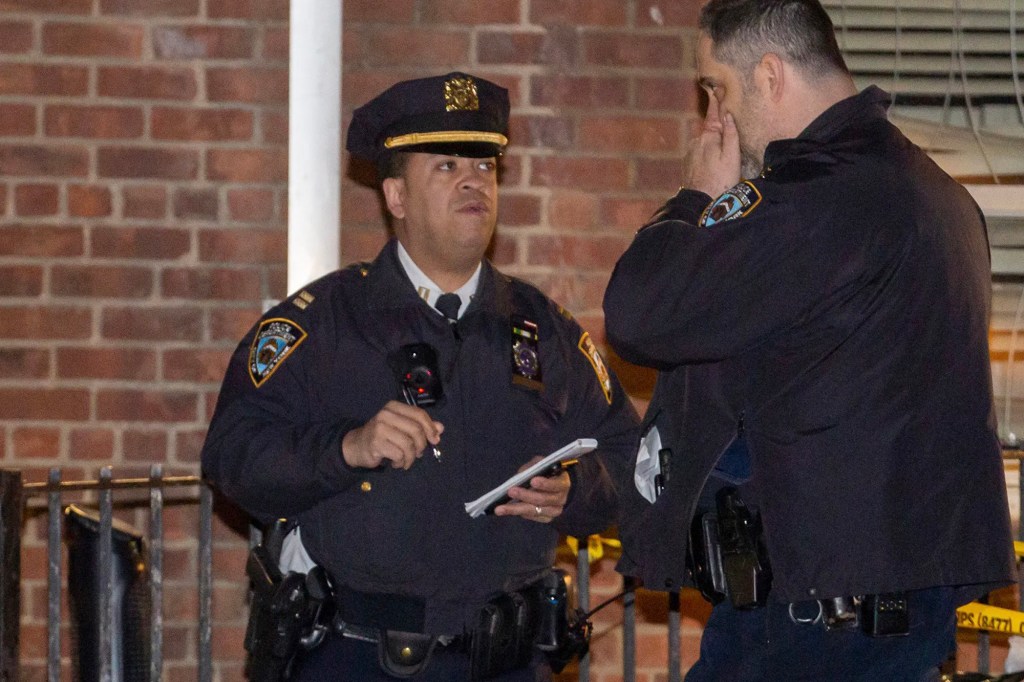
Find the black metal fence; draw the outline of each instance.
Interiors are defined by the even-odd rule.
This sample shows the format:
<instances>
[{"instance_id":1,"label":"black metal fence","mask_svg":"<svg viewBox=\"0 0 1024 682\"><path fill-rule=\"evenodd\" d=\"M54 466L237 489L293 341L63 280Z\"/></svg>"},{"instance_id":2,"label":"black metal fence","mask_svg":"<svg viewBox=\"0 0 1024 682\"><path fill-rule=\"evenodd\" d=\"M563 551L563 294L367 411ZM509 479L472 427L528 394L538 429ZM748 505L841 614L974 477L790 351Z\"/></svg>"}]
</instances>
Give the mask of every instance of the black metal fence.
<instances>
[{"instance_id":1,"label":"black metal fence","mask_svg":"<svg viewBox=\"0 0 1024 682\"><path fill-rule=\"evenodd\" d=\"M23 500L20 474L0 471L0 539L0 622L0 681L17 681L18 673L20 600L20 541Z\"/></svg>"},{"instance_id":2,"label":"black metal fence","mask_svg":"<svg viewBox=\"0 0 1024 682\"><path fill-rule=\"evenodd\" d=\"M115 664L119 659L120 629L126 626L117 605L115 540L125 533L114 520L115 491L136 490L148 493L147 579L144 584L149 596L143 607L149 621L142 624L149 644L145 659L148 663L148 680L155 682L163 678L164 516L166 492L173 488L185 488L199 510L198 537L198 589L199 605L196 680L212 682L211 619L212 567L212 491L196 476L164 476L159 465L151 467L149 478L113 479L109 468L102 469L98 480L62 481L60 469L52 469L46 483L23 483L20 471L0 471L0 531L4 571L0 577L0 680L15 682L19 676L20 553L22 527L26 508L34 498L45 498L47 527L47 682L58 682L61 678L62 573L67 502L70 493L87 491L95 495L96 515L83 514L87 522L95 521L96 558L93 585L76 585L87 592L95 588L96 616L85 634L97 641L96 669L87 676L105 682L120 682L125 677Z\"/></svg>"},{"instance_id":3,"label":"black metal fence","mask_svg":"<svg viewBox=\"0 0 1024 682\"><path fill-rule=\"evenodd\" d=\"M0 632L0 682L16 682L19 678L19 642L21 542L26 510L34 500L45 499L47 559L47 682L59 682L61 676L62 571L68 495L84 492L94 496L98 511L93 518L98 546L97 576L97 671L89 677L104 682L121 682L124 678L118 666L117 613L115 602L115 541L122 531L114 518L114 491L136 490L148 495L147 525L147 612L148 675L131 678L159 682L164 674L164 511L168 489L185 488L188 503L198 505L198 614L196 679L200 682L213 682L213 668L211 638L213 496L211 489L195 476L164 476L160 465L155 465L147 478L113 479L109 468L103 468L97 481L62 481L60 469L52 469L46 483L23 483L21 472L0 470ZM622 682L635 682L637 665L636 601L628 578L624 583L622 637ZM667 681L679 682L682 678L680 594L669 593L667 635L668 650ZM591 609L590 565L586 542L580 542L577 562L578 606L585 611ZM986 632L978 633L978 672L987 673L991 667L989 638ZM1024 451L1012 451L1005 458L1017 461L1018 477L1024 489ZM578 681L589 682L591 675L590 659L584 658L577 667Z\"/></svg>"}]
</instances>

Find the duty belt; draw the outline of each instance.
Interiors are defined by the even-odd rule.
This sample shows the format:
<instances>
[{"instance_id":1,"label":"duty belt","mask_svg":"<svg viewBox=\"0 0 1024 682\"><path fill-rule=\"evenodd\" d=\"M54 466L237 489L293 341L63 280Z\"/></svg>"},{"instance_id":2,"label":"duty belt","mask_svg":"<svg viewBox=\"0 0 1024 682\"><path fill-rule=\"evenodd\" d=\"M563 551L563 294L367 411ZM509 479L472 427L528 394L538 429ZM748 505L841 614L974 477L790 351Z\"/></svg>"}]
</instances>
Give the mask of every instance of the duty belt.
<instances>
[{"instance_id":1,"label":"duty belt","mask_svg":"<svg viewBox=\"0 0 1024 682\"><path fill-rule=\"evenodd\" d=\"M335 587L336 610L339 619L346 624L357 624L362 627L417 633L423 633L425 629L425 603L423 599L408 596L384 593L362 592L342 585Z\"/></svg>"},{"instance_id":2,"label":"duty belt","mask_svg":"<svg viewBox=\"0 0 1024 682\"><path fill-rule=\"evenodd\" d=\"M470 631L459 634L436 635L423 633L424 601L406 596L364 593L342 587L337 590L337 611L331 629L339 636L376 645L380 665L387 674L399 677L408 677L422 671L429 663L433 653L441 649L469 655L471 680L486 680L530 665L538 651L544 653L555 672L560 672L571 659L585 654L589 644L590 622L582 612L569 613L565 571L553 569L537 581L517 591L498 594L486 602L480 609Z\"/></svg>"},{"instance_id":3,"label":"duty belt","mask_svg":"<svg viewBox=\"0 0 1024 682\"><path fill-rule=\"evenodd\" d=\"M404 678L416 675L427 667L433 654L439 649L447 649L462 651L463 638L434 636L427 634L386 629L347 623L336 616L333 628L334 632L343 637L366 643L376 647L378 662L384 672L395 677Z\"/></svg>"},{"instance_id":4,"label":"duty belt","mask_svg":"<svg viewBox=\"0 0 1024 682\"><path fill-rule=\"evenodd\" d=\"M383 630L378 628L355 624L347 623L336 616L333 625L332 630L338 635L347 638L372 644L378 644L381 639L381 631L398 637L409 635L422 638L430 638L435 636L425 634ZM468 651L470 639L469 635L437 635L437 647L448 650Z\"/></svg>"},{"instance_id":5,"label":"duty belt","mask_svg":"<svg viewBox=\"0 0 1024 682\"><path fill-rule=\"evenodd\" d=\"M909 631L909 613L907 595L902 592L892 592L851 597L847 596L789 604L789 616L793 623L815 625L821 622L827 630L860 629L867 634L874 637L907 635Z\"/></svg>"}]
</instances>

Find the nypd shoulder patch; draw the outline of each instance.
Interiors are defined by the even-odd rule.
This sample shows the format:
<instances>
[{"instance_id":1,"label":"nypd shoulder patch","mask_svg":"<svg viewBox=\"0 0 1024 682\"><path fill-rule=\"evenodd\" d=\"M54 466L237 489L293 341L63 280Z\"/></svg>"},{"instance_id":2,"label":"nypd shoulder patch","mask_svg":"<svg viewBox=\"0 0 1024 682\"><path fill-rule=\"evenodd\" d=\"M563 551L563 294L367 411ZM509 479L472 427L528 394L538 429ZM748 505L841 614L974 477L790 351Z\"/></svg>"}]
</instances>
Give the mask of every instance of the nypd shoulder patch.
<instances>
[{"instance_id":1,"label":"nypd shoulder patch","mask_svg":"<svg viewBox=\"0 0 1024 682\"><path fill-rule=\"evenodd\" d=\"M597 347L589 335L589 332L584 332L578 343L578 348L588 359L594 370L604 394L605 398L609 405L612 403L612 386L609 372Z\"/></svg>"},{"instance_id":2,"label":"nypd shoulder patch","mask_svg":"<svg viewBox=\"0 0 1024 682\"><path fill-rule=\"evenodd\" d=\"M703 213L699 225L703 227L711 227L720 223L744 217L753 211L761 201L762 197L760 193L754 185L748 181L743 181L721 195L708 206Z\"/></svg>"},{"instance_id":3,"label":"nypd shoulder patch","mask_svg":"<svg viewBox=\"0 0 1024 682\"><path fill-rule=\"evenodd\" d=\"M263 384L295 349L306 339L307 333L293 321L283 318L272 318L261 321L250 349L248 365L250 377L257 388Z\"/></svg>"}]
</instances>

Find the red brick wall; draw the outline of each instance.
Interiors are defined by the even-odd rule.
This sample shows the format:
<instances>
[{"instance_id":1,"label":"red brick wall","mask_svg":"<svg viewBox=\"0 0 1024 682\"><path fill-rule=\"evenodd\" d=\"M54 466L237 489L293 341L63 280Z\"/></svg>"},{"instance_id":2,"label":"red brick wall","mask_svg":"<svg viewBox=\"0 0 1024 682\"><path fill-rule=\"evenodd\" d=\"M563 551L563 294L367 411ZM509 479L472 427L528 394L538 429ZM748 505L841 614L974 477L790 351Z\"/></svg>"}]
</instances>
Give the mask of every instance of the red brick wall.
<instances>
[{"instance_id":1,"label":"red brick wall","mask_svg":"<svg viewBox=\"0 0 1024 682\"><path fill-rule=\"evenodd\" d=\"M287 0L0 0L0 406L0 467L22 469L28 481L42 481L49 467L63 467L65 479L95 476L100 467L111 465L116 476L138 475L154 462L177 474L198 474L197 456L228 354L267 299L285 296L288 56ZM463 69L508 86L513 102L512 145L504 165L500 228L492 255L501 268L536 282L577 315L599 340L603 337L600 302L610 269L640 223L677 187L680 154L693 125L696 94L692 84L692 26L698 3L642 0L344 0L344 114L396 80ZM177 509L168 528L167 679L194 680L196 606L187 589L195 570L194 515ZM214 613L217 680L240 680L239 654L244 625L243 542L235 517L218 518ZM41 678L45 650L45 533L36 514L26 534L22 656L26 678ZM376 192L346 178L342 183L342 261L370 259L386 237ZM620 653L615 632L595 640L595 681L615 680ZM664 629L641 630L641 659L646 669L665 671ZM607 559L595 575L595 591L608 596L618 585ZM649 388L649 374L622 369L630 387L641 400ZM664 622L664 607L648 606L644 617ZM599 632L609 629L616 607L601 616Z\"/></svg>"}]
</instances>

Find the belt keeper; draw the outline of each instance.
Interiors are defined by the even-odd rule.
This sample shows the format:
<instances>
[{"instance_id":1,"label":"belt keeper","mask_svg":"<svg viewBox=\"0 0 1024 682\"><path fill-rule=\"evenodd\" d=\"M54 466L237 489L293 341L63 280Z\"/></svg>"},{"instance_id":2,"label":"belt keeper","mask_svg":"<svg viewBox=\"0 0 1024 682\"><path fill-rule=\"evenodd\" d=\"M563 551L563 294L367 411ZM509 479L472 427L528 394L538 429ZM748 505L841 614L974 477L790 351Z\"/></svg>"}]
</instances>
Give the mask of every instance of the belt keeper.
<instances>
[{"instance_id":1,"label":"belt keeper","mask_svg":"<svg viewBox=\"0 0 1024 682\"><path fill-rule=\"evenodd\" d=\"M813 625L819 623L823 617L823 608L821 600L812 602L792 602L788 604L788 615L792 623L799 625ZM797 615L795 607L809 603L814 603L816 607L816 611L813 616L807 615Z\"/></svg>"}]
</instances>

